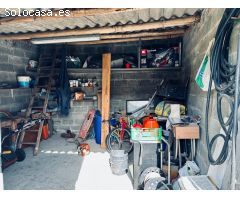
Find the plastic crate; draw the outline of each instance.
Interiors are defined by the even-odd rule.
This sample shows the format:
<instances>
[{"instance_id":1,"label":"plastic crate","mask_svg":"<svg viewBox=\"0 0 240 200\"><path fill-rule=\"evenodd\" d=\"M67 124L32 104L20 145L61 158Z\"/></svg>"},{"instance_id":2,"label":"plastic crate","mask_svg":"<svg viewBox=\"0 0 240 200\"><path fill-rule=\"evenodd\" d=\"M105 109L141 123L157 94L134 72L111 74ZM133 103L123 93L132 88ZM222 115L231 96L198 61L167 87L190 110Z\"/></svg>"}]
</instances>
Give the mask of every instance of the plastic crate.
<instances>
[{"instance_id":1,"label":"plastic crate","mask_svg":"<svg viewBox=\"0 0 240 200\"><path fill-rule=\"evenodd\" d=\"M162 130L161 126L160 128L135 128L131 127L131 140L144 141L161 141L162 135Z\"/></svg>"}]
</instances>

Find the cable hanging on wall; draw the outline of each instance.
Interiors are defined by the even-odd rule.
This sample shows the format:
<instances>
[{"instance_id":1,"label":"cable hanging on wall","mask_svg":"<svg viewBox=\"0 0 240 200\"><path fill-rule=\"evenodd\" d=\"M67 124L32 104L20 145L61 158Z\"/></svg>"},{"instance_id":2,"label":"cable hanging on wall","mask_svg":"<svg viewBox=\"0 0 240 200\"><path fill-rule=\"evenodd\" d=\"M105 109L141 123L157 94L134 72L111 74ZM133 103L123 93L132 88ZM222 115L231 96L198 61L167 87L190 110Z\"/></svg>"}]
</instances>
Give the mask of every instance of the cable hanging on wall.
<instances>
[{"instance_id":1,"label":"cable hanging on wall","mask_svg":"<svg viewBox=\"0 0 240 200\"><path fill-rule=\"evenodd\" d=\"M207 147L208 149L208 156L209 160L212 165L220 165L224 163L228 156L229 150L229 141L233 138L237 131L237 125L236 121L237 115L237 109L239 105L238 92L238 81L239 83L238 65L232 65L229 61L229 44L233 28L234 28L234 22L233 18L238 17L240 13L240 9L225 9L225 11L218 27L215 38L215 42L211 54L211 62L210 60L211 73L208 90L207 96L206 111L205 126ZM224 134L220 133L216 134L210 141L209 132L209 111L211 95L211 90L213 82L217 93L217 111L218 119ZM212 152L215 142L218 138L222 138L224 141L223 146L219 155L217 158L213 158ZM228 117L227 121L224 121L222 110L222 102L224 98L229 105L230 109L230 113ZM234 143L233 144L233 148L235 148Z\"/></svg>"}]
</instances>

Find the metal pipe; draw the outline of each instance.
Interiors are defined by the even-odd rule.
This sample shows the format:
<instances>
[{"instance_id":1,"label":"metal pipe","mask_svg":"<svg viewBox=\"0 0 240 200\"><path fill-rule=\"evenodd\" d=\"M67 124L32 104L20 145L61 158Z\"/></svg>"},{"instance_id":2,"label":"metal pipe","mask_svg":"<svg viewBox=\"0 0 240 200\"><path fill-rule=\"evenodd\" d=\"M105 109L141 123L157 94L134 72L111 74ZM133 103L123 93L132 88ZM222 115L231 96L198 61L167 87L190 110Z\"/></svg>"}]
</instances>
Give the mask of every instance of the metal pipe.
<instances>
[{"instance_id":1,"label":"metal pipe","mask_svg":"<svg viewBox=\"0 0 240 200\"><path fill-rule=\"evenodd\" d=\"M181 148L180 143L181 145L180 140L178 140L178 146L179 148L178 149L179 153L178 151L179 155L179 168L183 167L182 166L182 157L180 156L182 156L181 152Z\"/></svg>"},{"instance_id":2,"label":"metal pipe","mask_svg":"<svg viewBox=\"0 0 240 200\"><path fill-rule=\"evenodd\" d=\"M178 140L176 138L175 143L176 143L175 146L175 153L174 158L176 161L178 154Z\"/></svg>"},{"instance_id":3,"label":"metal pipe","mask_svg":"<svg viewBox=\"0 0 240 200\"><path fill-rule=\"evenodd\" d=\"M193 140L193 161L195 159L196 153L196 142L194 138Z\"/></svg>"},{"instance_id":4,"label":"metal pipe","mask_svg":"<svg viewBox=\"0 0 240 200\"><path fill-rule=\"evenodd\" d=\"M160 155L161 153L160 158L160 168L162 171L163 161L163 152L162 143L160 143Z\"/></svg>"},{"instance_id":5,"label":"metal pipe","mask_svg":"<svg viewBox=\"0 0 240 200\"><path fill-rule=\"evenodd\" d=\"M2 158L1 160L2 148L1 150L2 147L1 140L2 142L1 138L2 134L1 133L1 119L0 122L0 191L4 189L3 185L3 181L2 166Z\"/></svg>"},{"instance_id":6,"label":"metal pipe","mask_svg":"<svg viewBox=\"0 0 240 200\"><path fill-rule=\"evenodd\" d=\"M167 145L168 149L168 184L170 184L170 176L171 172L170 163L170 153L171 155L170 148L170 144L169 144L167 140L166 142L166 139L162 137L162 141Z\"/></svg>"},{"instance_id":7,"label":"metal pipe","mask_svg":"<svg viewBox=\"0 0 240 200\"><path fill-rule=\"evenodd\" d=\"M238 45L237 62L235 80L235 85L234 108L234 113L232 139L232 165L231 182L231 189L234 190L236 185L236 137L238 130L238 102L239 96L238 98L239 93L239 89L240 67L240 35L239 33L238 40Z\"/></svg>"}]
</instances>

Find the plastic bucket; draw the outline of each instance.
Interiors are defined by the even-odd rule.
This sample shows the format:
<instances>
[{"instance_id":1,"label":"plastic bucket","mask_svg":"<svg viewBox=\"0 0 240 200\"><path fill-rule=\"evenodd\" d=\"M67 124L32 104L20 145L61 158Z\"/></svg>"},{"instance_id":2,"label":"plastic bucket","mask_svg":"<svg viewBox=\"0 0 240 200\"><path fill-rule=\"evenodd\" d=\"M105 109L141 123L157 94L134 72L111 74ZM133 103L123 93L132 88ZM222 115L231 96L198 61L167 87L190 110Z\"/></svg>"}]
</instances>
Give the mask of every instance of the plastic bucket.
<instances>
[{"instance_id":1,"label":"plastic bucket","mask_svg":"<svg viewBox=\"0 0 240 200\"><path fill-rule=\"evenodd\" d=\"M99 111L96 111L95 115L94 124L95 139L97 144L101 144L101 124L102 118Z\"/></svg>"},{"instance_id":2,"label":"plastic bucket","mask_svg":"<svg viewBox=\"0 0 240 200\"><path fill-rule=\"evenodd\" d=\"M116 175L123 175L127 173L128 169L128 154L123 151L125 150L111 150L110 157L110 165L112 173Z\"/></svg>"},{"instance_id":3,"label":"plastic bucket","mask_svg":"<svg viewBox=\"0 0 240 200\"><path fill-rule=\"evenodd\" d=\"M17 77L18 81L19 87L28 88L29 88L31 79L29 76L19 76Z\"/></svg>"},{"instance_id":4,"label":"plastic bucket","mask_svg":"<svg viewBox=\"0 0 240 200\"><path fill-rule=\"evenodd\" d=\"M44 124L42 131L42 139L47 140L49 136L48 131L48 124Z\"/></svg>"}]
</instances>

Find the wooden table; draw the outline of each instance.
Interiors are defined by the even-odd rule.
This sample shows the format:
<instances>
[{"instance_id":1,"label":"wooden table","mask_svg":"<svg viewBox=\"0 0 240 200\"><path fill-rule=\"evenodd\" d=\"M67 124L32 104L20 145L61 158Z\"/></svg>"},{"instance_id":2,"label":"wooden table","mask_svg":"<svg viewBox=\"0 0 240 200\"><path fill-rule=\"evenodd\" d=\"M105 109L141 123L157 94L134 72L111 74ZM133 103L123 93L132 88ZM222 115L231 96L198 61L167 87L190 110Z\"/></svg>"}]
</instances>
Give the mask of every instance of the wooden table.
<instances>
[{"instance_id":1,"label":"wooden table","mask_svg":"<svg viewBox=\"0 0 240 200\"><path fill-rule=\"evenodd\" d=\"M188 139L191 141L191 160L194 160L196 152L195 141L197 139L199 139L199 127L197 124L193 124L183 125L180 124L176 125L172 125L172 131L174 135L175 141L176 139L175 145L176 143L175 150L175 158L176 160L178 156L179 158L179 166L181 169L182 160L181 153L180 140L183 139L185 140Z\"/></svg>"}]
</instances>

